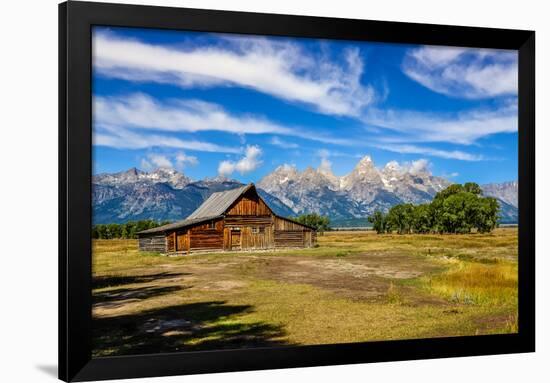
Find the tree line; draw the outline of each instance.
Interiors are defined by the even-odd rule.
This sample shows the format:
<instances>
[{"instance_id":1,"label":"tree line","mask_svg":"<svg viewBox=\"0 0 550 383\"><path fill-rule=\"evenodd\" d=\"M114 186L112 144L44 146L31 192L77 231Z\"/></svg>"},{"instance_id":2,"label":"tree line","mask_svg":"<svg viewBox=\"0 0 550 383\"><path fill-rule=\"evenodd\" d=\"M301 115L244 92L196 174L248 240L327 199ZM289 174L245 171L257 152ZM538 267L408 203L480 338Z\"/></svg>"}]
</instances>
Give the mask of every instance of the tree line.
<instances>
[{"instance_id":1,"label":"tree line","mask_svg":"<svg viewBox=\"0 0 550 383\"><path fill-rule=\"evenodd\" d=\"M170 223L170 221L164 221L160 222L152 220L141 220L137 221L132 221L120 224L113 223L109 224L97 224L92 227L92 239L133 239L137 238L137 232L144 230L150 229Z\"/></svg>"},{"instance_id":2,"label":"tree line","mask_svg":"<svg viewBox=\"0 0 550 383\"><path fill-rule=\"evenodd\" d=\"M387 214L378 211L368 218L378 234L396 232L400 234L415 233L469 233L474 229L481 233L490 232L498 225L498 218L499 204L495 198L482 196L482 190L478 184L472 182L463 184L454 184L439 192L430 203L415 205L409 203L396 205L391 208Z\"/></svg>"}]
</instances>

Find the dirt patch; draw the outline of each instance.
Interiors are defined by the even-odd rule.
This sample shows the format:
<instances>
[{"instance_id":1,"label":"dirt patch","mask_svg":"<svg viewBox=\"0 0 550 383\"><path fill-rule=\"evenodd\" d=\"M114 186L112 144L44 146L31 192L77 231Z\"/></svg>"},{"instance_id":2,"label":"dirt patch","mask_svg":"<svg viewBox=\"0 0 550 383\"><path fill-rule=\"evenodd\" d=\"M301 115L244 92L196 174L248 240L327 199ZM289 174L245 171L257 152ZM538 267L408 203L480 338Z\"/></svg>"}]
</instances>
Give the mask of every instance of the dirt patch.
<instances>
[{"instance_id":1,"label":"dirt patch","mask_svg":"<svg viewBox=\"0 0 550 383\"><path fill-rule=\"evenodd\" d=\"M240 288L246 285L246 283L241 281L231 280L222 280L220 281L216 281L208 283L205 285L201 286L202 291L203 290L224 290L224 291L236 289Z\"/></svg>"},{"instance_id":2,"label":"dirt patch","mask_svg":"<svg viewBox=\"0 0 550 383\"><path fill-rule=\"evenodd\" d=\"M246 269L249 274L255 274L262 278L285 282L310 284L325 289L329 289L352 299L381 299L386 295L392 280L414 278L436 270L441 266L425 258L413 256L385 254L361 254L342 258L324 258L314 259L302 257L266 257L249 260Z\"/></svg>"},{"instance_id":3,"label":"dirt patch","mask_svg":"<svg viewBox=\"0 0 550 383\"><path fill-rule=\"evenodd\" d=\"M185 284L194 290L218 292L222 293L239 291L252 279L266 279L281 282L307 284L332 291L347 298L355 300L386 300L392 282L418 277L441 268L441 263L430 258L399 253L377 252L369 252L341 257L281 256L259 255L236 255L229 260L224 259L214 262L210 259L200 259L198 255L193 263L171 264L167 272L154 275L163 284L169 284L173 286L181 286ZM149 291L142 284L141 289L98 293L95 308L114 309L126 304L143 300L155 295L155 291ZM411 305L440 304L444 301L420 293L415 289L399 286L398 291ZM158 290L158 293L170 292Z\"/></svg>"}]
</instances>

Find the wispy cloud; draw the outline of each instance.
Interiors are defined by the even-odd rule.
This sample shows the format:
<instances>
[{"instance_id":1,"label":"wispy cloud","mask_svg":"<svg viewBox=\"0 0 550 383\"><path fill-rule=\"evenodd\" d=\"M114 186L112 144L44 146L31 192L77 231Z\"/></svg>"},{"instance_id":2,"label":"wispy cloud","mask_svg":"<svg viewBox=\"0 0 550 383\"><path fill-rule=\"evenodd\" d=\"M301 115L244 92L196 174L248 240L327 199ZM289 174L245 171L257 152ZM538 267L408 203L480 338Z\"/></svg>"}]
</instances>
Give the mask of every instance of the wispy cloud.
<instances>
[{"instance_id":1,"label":"wispy cloud","mask_svg":"<svg viewBox=\"0 0 550 383\"><path fill-rule=\"evenodd\" d=\"M142 158L141 163L141 167L145 170L151 170L157 168L173 168L173 164L171 160L167 156L158 154L147 154L146 158Z\"/></svg>"},{"instance_id":2,"label":"wispy cloud","mask_svg":"<svg viewBox=\"0 0 550 383\"><path fill-rule=\"evenodd\" d=\"M351 123L350 128L342 125L346 132L345 137L325 127L292 126L262 115L237 113L220 105L195 99L172 99L154 98L144 93L109 96L95 96L93 102L94 124L94 144L124 149L140 149L156 147L246 155L240 160L226 161L220 167L226 174L247 169L246 143L253 140L250 135L269 135L265 143L291 151L303 145L301 140L308 140L330 148L330 155L321 156L321 166L330 167L330 156L349 152L349 148L377 147L389 151L468 161L480 161L488 158L463 150L442 149L440 143L450 144L461 149L493 134L517 132L517 54L504 51L440 47L423 47L409 50L401 66L406 75L429 89L453 97L472 99L500 97L498 106L491 109L473 109L456 112L427 112L379 107L390 92L385 81L382 91L377 93L372 87L361 82L365 64L358 49L344 49L338 59L331 58L323 49L311 50L298 43L275 39L226 36L201 46L183 41L178 45L149 44L135 39L124 38L111 33L97 33L93 42L94 68L99 75L137 82L151 82L175 85L183 88L200 87L238 87L251 89L328 115L352 117L338 119L342 124ZM238 148L207 142L206 135L194 135L208 130L237 135L241 140ZM170 159L175 166L191 166L195 157L185 154L183 160ZM356 126L364 123L364 131Z\"/></svg>"},{"instance_id":3,"label":"wispy cloud","mask_svg":"<svg viewBox=\"0 0 550 383\"><path fill-rule=\"evenodd\" d=\"M271 39L230 36L225 37L222 44L205 47L183 46L164 46L145 43L138 40L123 38L107 33L95 33L93 40L93 51L94 69L103 75L132 81L166 83L187 87L235 86L248 88L291 102L295 102L307 105L324 114L354 116L359 115L363 108L373 102L375 95L373 88L362 84L361 79L364 64L357 49L349 49L344 52L342 62L335 62L323 56L316 57L306 54L298 44Z\"/></svg>"},{"instance_id":4,"label":"wispy cloud","mask_svg":"<svg viewBox=\"0 0 550 383\"><path fill-rule=\"evenodd\" d=\"M485 159L483 155L475 154L470 153L458 150L444 150L431 147L422 146L406 144L381 144L379 145L373 145L377 148L397 153L414 154L418 154L449 159L453 159L467 161L480 161Z\"/></svg>"},{"instance_id":5,"label":"wispy cloud","mask_svg":"<svg viewBox=\"0 0 550 383\"><path fill-rule=\"evenodd\" d=\"M174 154L167 154L149 153L140 161L141 167L145 170L152 170L158 168L171 168L169 169L177 168L181 170L187 166L194 166L198 164L198 160L197 157L188 155L183 152L179 152Z\"/></svg>"},{"instance_id":6,"label":"wispy cloud","mask_svg":"<svg viewBox=\"0 0 550 383\"><path fill-rule=\"evenodd\" d=\"M295 143L280 139L279 137L275 136L274 137L273 136L269 142L273 145L285 149L295 149L299 147L299 145Z\"/></svg>"},{"instance_id":7,"label":"wispy cloud","mask_svg":"<svg viewBox=\"0 0 550 383\"><path fill-rule=\"evenodd\" d=\"M484 137L499 133L512 133L517 131L517 107L515 102L493 110L471 110L454 114L434 113L389 109L383 110L372 108L363 116L363 120L366 124L390 130L393 134L383 138L387 141L400 142L446 142L455 144L468 145Z\"/></svg>"},{"instance_id":8,"label":"wispy cloud","mask_svg":"<svg viewBox=\"0 0 550 383\"><path fill-rule=\"evenodd\" d=\"M213 143L190 139L182 139L175 137L164 135L141 133L143 132L136 133L120 126L115 126L104 124L94 124L93 145L108 147L119 149L143 149L155 147L160 147L182 149L209 152L232 153L242 153L241 148L218 145Z\"/></svg>"},{"instance_id":9,"label":"wispy cloud","mask_svg":"<svg viewBox=\"0 0 550 383\"><path fill-rule=\"evenodd\" d=\"M401 68L407 76L433 91L453 97L472 99L476 99L500 96L513 96L517 94L518 86L518 60L516 52L496 50L465 48L424 46L420 48L412 49L406 55Z\"/></svg>"},{"instance_id":10,"label":"wispy cloud","mask_svg":"<svg viewBox=\"0 0 550 383\"><path fill-rule=\"evenodd\" d=\"M181 169L185 168L187 166L194 166L198 165L199 162L196 156L194 156L188 155L183 152L180 152L175 155L175 159L176 167L180 168Z\"/></svg>"},{"instance_id":11,"label":"wispy cloud","mask_svg":"<svg viewBox=\"0 0 550 383\"><path fill-rule=\"evenodd\" d=\"M143 93L136 93L127 95L112 97L95 96L93 100L94 119L97 123L123 126L135 129L148 129L177 132L222 131L237 134L260 134L271 133L292 134L293 130L270 122L259 117L243 116L239 117L231 115L219 105L198 100L165 100L161 102Z\"/></svg>"},{"instance_id":12,"label":"wispy cloud","mask_svg":"<svg viewBox=\"0 0 550 383\"><path fill-rule=\"evenodd\" d=\"M455 178L459 176L460 174L457 172L453 172L449 173L445 173L440 176L447 179L451 178Z\"/></svg>"},{"instance_id":13,"label":"wispy cloud","mask_svg":"<svg viewBox=\"0 0 550 383\"><path fill-rule=\"evenodd\" d=\"M218 173L223 176L228 176L237 171L242 174L250 173L258 168L262 164L262 160L260 159L262 152L261 147L255 145L246 147L245 154L242 158L235 162L236 161L225 160L219 163L218 169Z\"/></svg>"},{"instance_id":14,"label":"wispy cloud","mask_svg":"<svg viewBox=\"0 0 550 383\"><path fill-rule=\"evenodd\" d=\"M231 114L219 105L198 100L192 100L180 99L159 101L142 92L126 95L109 97L97 96L93 98L93 113L94 123L101 126L115 126L134 131L141 130L157 130L178 133L192 133L210 131L219 131L238 135L242 137L246 134L277 134L298 137L309 140L339 145L354 145L353 140L332 137L322 132L311 132L302 127L288 127L272 122L261 116ZM154 145L155 141L150 139L150 145ZM280 143L284 142L279 139Z\"/></svg>"}]
</instances>

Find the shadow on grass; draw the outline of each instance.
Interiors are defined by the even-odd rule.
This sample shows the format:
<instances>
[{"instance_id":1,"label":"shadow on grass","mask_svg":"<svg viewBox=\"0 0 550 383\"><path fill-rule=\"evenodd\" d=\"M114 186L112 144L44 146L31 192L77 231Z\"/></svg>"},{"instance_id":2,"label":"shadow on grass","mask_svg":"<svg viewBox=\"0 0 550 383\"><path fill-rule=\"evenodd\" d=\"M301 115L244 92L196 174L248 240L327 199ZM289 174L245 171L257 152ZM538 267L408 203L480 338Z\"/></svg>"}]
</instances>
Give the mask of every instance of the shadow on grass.
<instances>
[{"instance_id":1,"label":"shadow on grass","mask_svg":"<svg viewBox=\"0 0 550 383\"><path fill-rule=\"evenodd\" d=\"M145 311L136 314L102 318L95 318L93 322L93 328L94 357L103 356L186 351L211 350L262 347L284 345L290 345L279 339L286 334L282 327L262 322L246 323L238 322L238 315L253 311L251 305L228 305L223 301L211 301L180 305Z\"/></svg>"},{"instance_id":2,"label":"shadow on grass","mask_svg":"<svg viewBox=\"0 0 550 383\"><path fill-rule=\"evenodd\" d=\"M92 300L94 308L113 308L122 306L129 303L159 296L186 289L193 287L191 286L179 286L175 286L155 287L151 286L131 288L119 288L112 290L101 292L94 292Z\"/></svg>"},{"instance_id":3,"label":"shadow on grass","mask_svg":"<svg viewBox=\"0 0 550 383\"><path fill-rule=\"evenodd\" d=\"M169 273L165 272L161 273L146 275L124 276L105 276L93 277L92 282L92 289L98 289L108 287L113 287L130 284L143 283L151 282L163 279L171 279L191 274L189 273Z\"/></svg>"}]
</instances>

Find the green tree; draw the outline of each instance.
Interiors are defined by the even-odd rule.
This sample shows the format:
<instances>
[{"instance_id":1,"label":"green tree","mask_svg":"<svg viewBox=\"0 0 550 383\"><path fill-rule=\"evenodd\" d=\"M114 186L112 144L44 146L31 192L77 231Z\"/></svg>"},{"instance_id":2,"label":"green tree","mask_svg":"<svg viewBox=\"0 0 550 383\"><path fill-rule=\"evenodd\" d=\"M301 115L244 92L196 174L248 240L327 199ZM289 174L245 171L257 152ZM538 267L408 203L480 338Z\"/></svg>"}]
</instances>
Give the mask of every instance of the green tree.
<instances>
[{"instance_id":1,"label":"green tree","mask_svg":"<svg viewBox=\"0 0 550 383\"><path fill-rule=\"evenodd\" d=\"M439 192L435 195L434 200L444 200L453 195L464 191L464 187L460 184L452 184L445 189Z\"/></svg>"},{"instance_id":2,"label":"green tree","mask_svg":"<svg viewBox=\"0 0 550 383\"><path fill-rule=\"evenodd\" d=\"M318 232L322 234L330 229L330 220L328 217L319 215L320 214L312 213L310 214L304 214L296 217L294 220L302 224L315 228Z\"/></svg>"},{"instance_id":3,"label":"green tree","mask_svg":"<svg viewBox=\"0 0 550 383\"><path fill-rule=\"evenodd\" d=\"M481 187L476 183L470 182L468 182L464 184L464 191L471 193L475 195L481 195L482 193Z\"/></svg>"},{"instance_id":4,"label":"green tree","mask_svg":"<svg viewBox=\"0 0 550 383\"><path fill-rule=\"evenodd\" d=\"M498 223L499 204L496 199L482 196L482 190L478 184L470 182L463 185L454 184L439 192L429 204L423 204L415 206L411 204L401 204L393 206L386 215L376 211L369 219L377 233L391 232L395 231L400 234L411 233L427 233L431 232L442 233L468 233L475 229L481 233L489 232L495 228Z\"/></svg>"},{"instance_id":5,"label":"green tree","mask_svg":"<svg viewBox=\"0 0 550 383\"><path fill-rule=\"evenodd\" d=\"M120 230L120 238L125 239L129 238L128 237L128 235L127 224L122 224Z\"/></svg>"},{"instance_id":6,"label":"green tree","mask_svg":"<svg viewBox=\"0 0 550 383\"><path fill-rule=\"evenodd\" d=\"M411 231L412 221L412 213L414 209L414 205L410 204L400 204L394 206L389 210L387 218L387 228L389 232L396 230L400 234L408 233Z\"/></svg>"},{"instance_id":7,"label":"green tree","mask_svg":"<svg viewBox=\"0 0 550 383\"><path fill-rule=\"evenodd\" d=\"M412 213L412 231L416 233L428 233L432 231L433 225L433 221L432 210L429 204L422 204L420 205L414 206Z\"/></svg>"},{"instance_id":8,"label":"green tree","mask_svg":"<svg viewBox=\"0 0 550 383\"><path fill-rule=\"evenodd\" d=\"M489 232L493 230L497 225L499 217L498 214L499 209L499 205L496 199L491 197L483 197L485 198L480 198L478 202L479 206L473 223L476 228L478 232L483 233Z\"/></svg>"},{"instance_id":9,"label":"green tree","mask_svg":"<svg viewBox=\"0 0 550 383\"><path fill-rule=\"evenodd\" d=\"M376 211L373 215L368 217L368 221L373 224L373 230L375 230L378 234L382 234L386 232L387 228L387 222L386 215L379 211Z\"/></svg>"},{"instance_id":10,"label":"green tree","mask_svg":"<svg viewBox=\"0 0 550 383\"><path fill-rule=\"evenodd\" d=\"M475 213L476 206L477 200L477 196L467 192L458 192L460 193L453 194L444 200L442 214L440 219L444 232L451 233L463 233L470 232L473 225L471 218Z\"/></svg>"}]
</instances>

